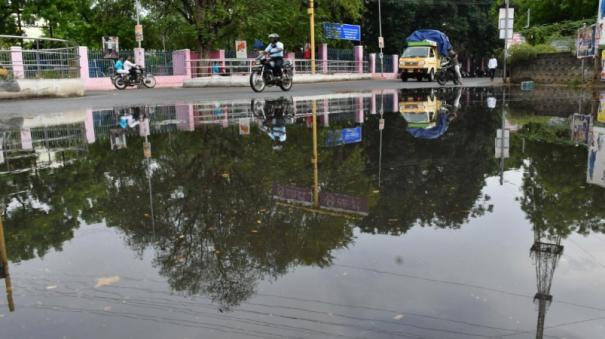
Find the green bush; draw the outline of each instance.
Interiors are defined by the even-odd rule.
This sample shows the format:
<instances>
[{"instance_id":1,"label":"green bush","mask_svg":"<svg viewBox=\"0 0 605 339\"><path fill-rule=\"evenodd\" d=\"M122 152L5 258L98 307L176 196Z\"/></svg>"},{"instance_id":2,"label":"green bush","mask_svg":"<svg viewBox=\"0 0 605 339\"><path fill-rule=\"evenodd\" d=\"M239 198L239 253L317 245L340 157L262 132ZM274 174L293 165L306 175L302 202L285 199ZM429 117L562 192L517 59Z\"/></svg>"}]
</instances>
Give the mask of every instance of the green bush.
<instances>
[{"instance_id":1,"label":"green bush","mask_svg":"<svg viewBox=\"0 0 605 339\"><path fill-rule=\"evenodd\" d=\"M564 21L547 25L532 26L532 27L521 30L521 34L525 37L530 44L538 45L539 44L545 44L557 38L573 36L574 38L577 34L577 30L585 24L590 25L595 23L596 19L584 19L586 20L570 21Z\"/></svg>"},{"instance_id":2,"label":"green bush","mask_svg":"<svg viewBox=\"0 0 605 339\"><path fill-rule=\"evenodd\" d=\"M539 54L556 53L557 49L550 45L545 44L541 44L533 46L529 44L520 44L522 45L517 45L510 48L509 51L510 56L509 61L512 64L516 64L529 61L535 59Z\"/></svg>"}]
</instances>

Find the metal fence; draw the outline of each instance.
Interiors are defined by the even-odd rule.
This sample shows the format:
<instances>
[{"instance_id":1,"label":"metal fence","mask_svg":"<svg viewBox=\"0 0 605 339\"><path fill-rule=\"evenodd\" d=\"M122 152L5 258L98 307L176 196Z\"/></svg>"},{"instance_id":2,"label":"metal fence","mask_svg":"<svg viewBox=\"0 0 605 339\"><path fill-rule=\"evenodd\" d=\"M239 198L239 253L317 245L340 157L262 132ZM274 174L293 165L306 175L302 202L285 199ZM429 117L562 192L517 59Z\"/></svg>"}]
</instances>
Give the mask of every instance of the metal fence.
<instances>
[{"instance_id":1,"label":"metal fence","mask_svg":"<svg viewBox=\"0 0 605 339\"><path fill-rule=\"evenodd\" d=\"M197 60L192 60L190 65L192 77L223 76L242 75L246 76L250 74L255 61L254 59L227 59L223 60L217 59L199 59ZM316 74L332 74L369 72L369 65L367 61L360 62L344 60L329 60L325 62L321 60L316 60ZM311 74L311 60L305 59L294 59L294 74Z\"/></svg>"},{"instance_id":2,"label":"metal fence","mask_svg":"<svg viewBox=\"0 0 605 339\"><path fill-rule=\"evenodd\" d=\"M145 51L145 68L147 72L156 75L174 75L173 62L173 55L172 51Z\"/></svg>"},{"instance_id":3,"label":"metal fence","mask_svg":"<svg viewBox=\"0 0 605 339\"><path fill-rule=\"evenodd\" d=\"M88 60L89 68L89 77L94 78L111 77L114 72L114 66L115 60L103 58L103 54L102 51L88 51L89 62ZM120 56L127 57L127 56L134 60L134 52L131 50L120 50Z\"/></svg>"},{"instance_id":4,"label":"metal fence","mask_svg":"<svg viewBox=\"0 0 605 339\"><path fill-rule=\"evenodd\" d=\"M76 78L80 78L80 68L79 63L80 59L79 52L77 47L67 47L65 48L44 49L36 50L22 50L22 55L24 75L25 79L55 79Z\"/></svg>"},{"instance_id":5,"label":"metal fence","mask_svg":"<svg viewBox=\"0 0 605 339\"><path fill-rule=\"evenodd\" d=\"M49 79L80 78L80 59L78 46L68 41L60 39L44 38L35 38L7 35L0 35L0 42L3 45L14 44L20 42L22 46L27 46L20 50L12 51L7 48L0 48L0 67L4 69L0 73L3 78L12 77L30 79Z\"/></svg>"},{"instance_id":6,"label":"metal fence","mask_svg":"<svg viewBox=\"0 0 605 339\"><path fill-rule=\"evenodd\" d=\"M354 53L353 49L342 49L328 48L328 59L331 60L343 60L354 61L355 59Z\"/></svg>"}]
</instances>

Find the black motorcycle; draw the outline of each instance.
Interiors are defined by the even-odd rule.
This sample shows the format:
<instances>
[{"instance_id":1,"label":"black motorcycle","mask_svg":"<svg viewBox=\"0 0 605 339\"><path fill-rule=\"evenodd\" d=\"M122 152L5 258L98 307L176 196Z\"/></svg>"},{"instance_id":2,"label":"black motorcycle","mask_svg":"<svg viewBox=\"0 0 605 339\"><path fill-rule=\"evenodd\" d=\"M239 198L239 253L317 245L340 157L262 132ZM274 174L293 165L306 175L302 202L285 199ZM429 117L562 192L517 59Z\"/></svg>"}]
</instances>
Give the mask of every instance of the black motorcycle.
<instances>
[{"instance_id":1,"label":"black motorcycle","mask_svg":"<svg viewBox=\"0 0 605 339\"><path fill-rule=\"evenodd\" d=\"M461 85L461 81L458 77L455 70L455 66L450 59L447 59L442 62L440 69L435 76L438 82L441 86L445 86L448 81L452 81L456 85Z\"/></svg>"},{"instance_id":2,"label":"black motorcycle","mask_svg":"<svg viewBox=\"0 0 605 339\"><path fill-rule=\"evenodd\" d=\"M293 71L291 61L284 60L282 68L282 75L280 76L275 74L275 64L268 55L261 55L255 59L256 63L252 70L250 77L250 87L256 92L263 92L267 86L279 86L284 91L289 91L293 85Z\"/></svg>"},{"instance_id":3,"label":"black motorcycle","mask_svg":"<svg viewBox=\"0 0 605 339\"><path fill-rule=\"evenodd\" d=\"M123 90L128 87L132 87L136 86L139 88L143 87L152 88L156 87L156 80L154 76L150 74L146 73L145 69L140 66L136 66L134 72L130 72L129 74L117 74L112 77L112 81L115 87L119 90Z\"/></svg>"}]
</instances>

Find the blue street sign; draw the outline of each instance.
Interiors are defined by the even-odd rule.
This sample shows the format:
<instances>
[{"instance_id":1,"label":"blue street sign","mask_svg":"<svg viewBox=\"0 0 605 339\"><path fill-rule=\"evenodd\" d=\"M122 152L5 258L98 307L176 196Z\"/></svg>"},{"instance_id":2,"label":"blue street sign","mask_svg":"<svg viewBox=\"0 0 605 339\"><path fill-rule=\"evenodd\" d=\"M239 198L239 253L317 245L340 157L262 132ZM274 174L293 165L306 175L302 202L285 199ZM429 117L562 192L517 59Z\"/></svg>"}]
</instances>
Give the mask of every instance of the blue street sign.
<instances>
[{"instance_id":1,"label":"blue street sign","mask_svg":"<svg viewBox=\"0 0 605 339\"><path fill-rule=\"evenodd\" d=\"M327 146L335 146L347 144L351 144L358 143L362 141L362 127L357 127L355 128L347 128L339 130L335 130L329 131L326 142Z\"/></svg>"},{"instance_id":2,"label":"blue street sign","mask_svg":"<svg viewBox=\"0 0 605 339\"><path fill-rule=\"evenodd\" d=\"M324 23L324 33L327 38L331 39L344 40L361 41L361 26L357 25L344 24L332 23Z\"/></svg>"}]
</instances>

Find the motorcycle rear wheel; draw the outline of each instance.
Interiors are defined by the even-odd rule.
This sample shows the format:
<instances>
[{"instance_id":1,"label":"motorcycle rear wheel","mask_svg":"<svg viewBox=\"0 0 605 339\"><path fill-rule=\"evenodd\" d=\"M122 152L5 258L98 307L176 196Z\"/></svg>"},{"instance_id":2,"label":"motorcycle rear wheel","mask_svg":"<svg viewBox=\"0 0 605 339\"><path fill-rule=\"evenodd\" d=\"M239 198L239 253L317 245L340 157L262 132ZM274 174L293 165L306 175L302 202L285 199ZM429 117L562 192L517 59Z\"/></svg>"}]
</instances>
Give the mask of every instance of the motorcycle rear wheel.
<instances>
[{"instance_id":1,"label":"motorcycle rear wheel","mask_svg":"<svg viewBox=\"0 0 605 339\"><path fill-rule=\"evenodd\" d=\"M143 80L143 82L144 86L148 88L154 88L156 85L156 80L154 76L150 74L147 74Z\"/></svg>"},{"instance_id":2,"label":"motorcycle rear wheel","mask_svg":"<svg viewBox=\"0 0 605 339\"><path fill-rule=\"evenodd\" d=\"M290 71L284 71L282 77L282 79L279 85L280 88L284 91L290 91L293 85L293 81Z\"/></svg>"},{"instance_id":3,"label":"motorcycle rear wheel","mask_svg":"<svg viewBox=\"0 0 605 339\"><path fill-rule=\"evenodd\" d=\"M255 92L259 93L264 91L266 87L266 84L262 74L258 72L252 72L250 76L250 85L254 92Z\"/></svg>"}]
</instances>

